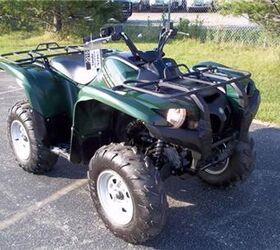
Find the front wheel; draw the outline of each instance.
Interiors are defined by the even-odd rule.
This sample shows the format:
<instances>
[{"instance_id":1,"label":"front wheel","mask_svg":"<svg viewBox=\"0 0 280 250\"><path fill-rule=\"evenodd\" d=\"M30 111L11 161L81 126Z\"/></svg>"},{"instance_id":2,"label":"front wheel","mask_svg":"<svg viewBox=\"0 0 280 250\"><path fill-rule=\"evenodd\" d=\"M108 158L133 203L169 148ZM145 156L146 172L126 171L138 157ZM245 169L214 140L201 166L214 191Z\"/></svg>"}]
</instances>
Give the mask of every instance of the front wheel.
<instances>
[{"instance_id":1,"label":"front wheel","mask_svg":"<svg viewBox=\"0 0 280 250\"><path fill-rule=\"evenodd\" d=\"M135 243L141 243L157 235L161 230L165 223L167 203L163 185L159 173L151 164L148 159L145 159L141 154L137 154L133 148L119 144L110 144L99 149L90 162L88 175L90 191L92 199L99 214L108 229L109 229L117 236L128 242Z\"/></svg>"},{"instance_id":2,"label":"front wheel","mask_svg":"<svg viewBox=\"0 0 280 250\"><path fill-rule=\"evenodd\" d=\"M199 173L200 178L206 182L211 185L224 187L229 186L239 181L244 180L250 175L254 168L255 163L255 159L254 142L252 138L247 142L240 141L237 145L234 152L231 157L228 158L222 162L209 168L204 170Z\"/></svg>"}]
</instances>

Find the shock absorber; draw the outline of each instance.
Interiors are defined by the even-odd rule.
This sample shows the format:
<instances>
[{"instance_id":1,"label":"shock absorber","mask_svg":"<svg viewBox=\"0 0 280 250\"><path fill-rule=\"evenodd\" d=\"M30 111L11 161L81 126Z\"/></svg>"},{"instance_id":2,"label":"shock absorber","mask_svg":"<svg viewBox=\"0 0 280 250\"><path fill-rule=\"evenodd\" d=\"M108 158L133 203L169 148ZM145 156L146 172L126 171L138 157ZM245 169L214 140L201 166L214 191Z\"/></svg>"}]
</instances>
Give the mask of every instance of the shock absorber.
<instances>
[{"instance_id":1,"label":"shock absorber","mask_svg":"<svg viewBox=\"0 0 280 250\"><path fill-rule=\"evenodd\" d=\"M164 141L159 139L157 142L156 146L155 147L155 151L154 156L156 161L155 162L155 167L158 168L160 167L160 162L164 149L165 145Z\"/></svg>"}]
</instances>

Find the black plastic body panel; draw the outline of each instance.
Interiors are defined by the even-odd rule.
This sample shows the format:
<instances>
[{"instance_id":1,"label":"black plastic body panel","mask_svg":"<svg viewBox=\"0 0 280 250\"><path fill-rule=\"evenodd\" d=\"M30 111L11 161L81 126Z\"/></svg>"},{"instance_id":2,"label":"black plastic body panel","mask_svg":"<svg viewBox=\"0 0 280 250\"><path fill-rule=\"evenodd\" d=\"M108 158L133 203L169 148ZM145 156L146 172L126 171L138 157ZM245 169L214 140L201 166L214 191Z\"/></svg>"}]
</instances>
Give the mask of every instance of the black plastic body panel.
<instances>
[{"instance_id":1,"label":"black plastic body panel","mask_svg":"<svg viewBox=\"0 0 280 250\"><path fill-rule=\"evenodd\" d=\"M198 128L193 130L187 129L177 129L170 127L166 127L154 126L147 124L146 125L151 134L157 138L163 140L168 143L170 143L184 147L201 154L201 159L207 159L211 155L213 144L213 134L209 118L209 114L208 110L204 110L204 114L202 118L199 122ZM239 116L236 122L240 125L235 127L234 130L238 135L236 139L244 141L248 141L248 136L249 128L256 113L259 107L260 101L260 95L258 90L255 90L253 94L249 98L247 95L247 105L240 108L239 113L238 111ZM208 106L202 103L203 108ZM215 142L216 145L220 142ZM220 139L223 140L224 138Z\"/></svg>"}]
</instances>

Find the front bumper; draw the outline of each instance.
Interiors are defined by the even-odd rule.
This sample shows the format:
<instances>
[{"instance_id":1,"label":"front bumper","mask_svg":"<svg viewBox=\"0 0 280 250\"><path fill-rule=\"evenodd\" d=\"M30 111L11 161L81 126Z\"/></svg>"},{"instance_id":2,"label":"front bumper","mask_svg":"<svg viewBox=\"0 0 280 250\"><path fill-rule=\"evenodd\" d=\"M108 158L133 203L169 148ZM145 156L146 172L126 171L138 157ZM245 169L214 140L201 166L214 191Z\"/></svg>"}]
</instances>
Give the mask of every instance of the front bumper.
<instances>
[{"instance_id":1,"label":"front bumper","mask_svg":"<svg viewBox=\"0 0 280 250\"><path fill-rule=\"evenodd\" d=\"M200 154L202 159L207 159L211 155L213 147L218 145L224 143L227 138L222 138L220 142L216 142L213 145L213 135L210 120L209 118L210 114L205 113L203 118L199 121L198 128L193 130L187 129L176 129L171 127L167 127L155 126L147 124L147 127L152 135L168 143L175 144L196 152ZM227 139L236 139L244 141L248 140L248 131L253 119L255 116L259 107L260 101L260 95L258 90L255 90L253 94L247 97L247 102L245 107L240 107L240 109L234 120L238 120L237 124L233 125L232 129L235 133L232 134L232 138L230 137Z\"/></svg>"},{"instance_id":2,"label":"front bumper","mask_svg":"<svg viewBox=\"0 0 280 250\"><path fill-rule=\"evenodd\" d=\"M159 139L160 139L168 143L175 144L199 153L206 156L210 155L211 151L212 137L212 133L209 125L205 120L200 120L198 128L193 130L178 129L171 127L165 127L146 125L152 135Z\"/></svg>"}]
</instances>

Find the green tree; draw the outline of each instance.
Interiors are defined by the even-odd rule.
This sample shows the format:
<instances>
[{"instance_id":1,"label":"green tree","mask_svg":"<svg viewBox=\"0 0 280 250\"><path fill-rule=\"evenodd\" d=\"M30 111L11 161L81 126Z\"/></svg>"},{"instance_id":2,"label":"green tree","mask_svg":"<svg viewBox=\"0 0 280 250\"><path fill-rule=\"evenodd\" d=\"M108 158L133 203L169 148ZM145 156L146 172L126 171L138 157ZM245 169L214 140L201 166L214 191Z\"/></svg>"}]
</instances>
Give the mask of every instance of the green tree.
<instances>
[{"instance_id":1,"label":"green tree","mask_svg":"<svg viewBox=\"0 0 280 250\"><path fill-rule=\"evenodd\" d=\"M219 3L222 9L223 13L227 14L231 13L232 14L239 15L246 14L250 20L264 27L268 31L275 36L280 36L280 0L237 0L231 1L233 0L220 0Z\"/></svg>"},{"instance_id":2,"label":"green tree","mask_svg":"<svg viewBox=\"0 0 280 250\"><path fill-rule=\"evenodd\" d=\"M24 29L29 30L43 28L55 32L66 32L81 33L88 30L96 29L111 17L116 17L116 10L115 6L104 1L96 1L74 0L70 1L58 0L32 0L28 1L18 0L5 0L0 2L0 23L2 30L13 30Z\"/></svg>"}]
</instances>

